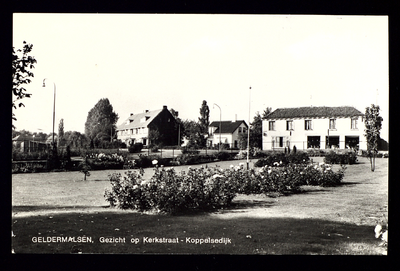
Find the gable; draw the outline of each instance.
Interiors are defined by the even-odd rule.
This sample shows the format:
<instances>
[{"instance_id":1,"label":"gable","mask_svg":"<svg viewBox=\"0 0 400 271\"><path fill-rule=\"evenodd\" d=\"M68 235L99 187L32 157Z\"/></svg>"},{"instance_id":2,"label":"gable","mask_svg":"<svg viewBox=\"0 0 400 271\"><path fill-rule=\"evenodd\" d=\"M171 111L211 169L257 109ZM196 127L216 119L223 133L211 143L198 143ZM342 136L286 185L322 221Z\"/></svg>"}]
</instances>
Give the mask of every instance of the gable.
<instances>
[{"instance_id":1,"label":"gable","mask_svg":"<svg viewBox=\"0 0 400 271\"><path fill-rule=\"evenodd\" d=\"M236 122L228 121L220 121L222 122L216 121L212 122L209 126L212 127L216 127L216 131L215 129L214 133L220 133L219 128L220 130L220 122L221 124L221 133L226 133L230 134L234 133L236 129L238 129L241 124L243 123L246 127L246 128L248 127L245 121L241 120L239 121L234 121Z\"/></svg>"}]
</instances>

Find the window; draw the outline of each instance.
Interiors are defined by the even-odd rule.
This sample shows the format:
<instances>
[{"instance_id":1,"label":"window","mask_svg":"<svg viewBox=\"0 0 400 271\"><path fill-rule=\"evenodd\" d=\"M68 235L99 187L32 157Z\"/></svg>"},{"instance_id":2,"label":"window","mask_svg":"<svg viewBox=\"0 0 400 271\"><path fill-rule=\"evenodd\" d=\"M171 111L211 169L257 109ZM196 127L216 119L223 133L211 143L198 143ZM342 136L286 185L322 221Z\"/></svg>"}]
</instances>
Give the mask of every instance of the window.
<instances>
[{"instance_id":1,"label":"window","mask_svg":"<svg viewBox=\"0 0 400 271\"><path fill-rule=\"evenodd\" d=\"M305 130L312 130L312 121L310 120L305 120Z\"/></svg>"},{"instance_id":2,"label":"window","mask_svg":"<svg viewBox=\"0 0 400 271\"><path fill-rule=\"evenodd\" d=\"M244 126L242 132L245 133L247 132L246 126L245 128Z\"/></svg>"},{"instance_id":3,"label":"window","mask_svg":"<svg viewBox=\"0 0 400 271\"><path fill-rule=\"evenodd\" d=\"M275 121L269 121L269 130L275 130Z\"/></svg>"},{"instance_id":4,"label":"window","mask_svg":"<svg viewBox=\"0 0 400 271\"><path fill-rule=\"evenodd\" d=\"M354 130L358 129L357 123L358 125L357 120L357 118L353 118L352 120L351 118L351 129L355 129Z\"/></svg>"},{"instance_id":5,"label":"window","mask_svg":"<svg viewBox=\"0 0 400 271\"><path fill-rule=\"evenodd\" d=\"M283 137L278 137L279 147L283 147Z\"/></svg>"},{"instance_id":6,"label":"window","mask_svg":"<svg viewBox=\"0 0 400 271\"><path fill-rule=\"evenodd\" d=\"M293 120L289 120L287 121L286 122L286 130L290 131L288 130L294 130L293 127Z\"/></svg>"},{"instance_id":7,"label":"window","mask_svg":"<svg viewBox=\"0 0 400 271\"><path fill-rule=\"evenodd\" d=\"M329 122L329 129L336 129L336 119L330 119Z\"/></svg>"},{"instance_id":8,"label":"window","mask_svg":"<svg viewBox=\"0 0 400 271\"><path fill-rule=\"evenodd\" d=\"M273 147L283 147L284 143L283 144L283 140L284 142L283 137L273 137L272 139L272 143Z\"/></svg>"},{"instance_id":9,"label":"window","mask_svg":"<svg viewBox=\"0 0 400 271\"><path fill-rule=\"evenodd\" d=\"M239 127L238 129L238 133L241 133L242 131L242 127Z\"/></svg>"},{"instance_id":10,"label":"window","mask_svg":"<svg viewBox=\"0 0 400 271\"><path fill-rule=\"evenodd\" d=\"M307 136L307 148L320 148L320 136Z\"/></svg>"}]
</instances>

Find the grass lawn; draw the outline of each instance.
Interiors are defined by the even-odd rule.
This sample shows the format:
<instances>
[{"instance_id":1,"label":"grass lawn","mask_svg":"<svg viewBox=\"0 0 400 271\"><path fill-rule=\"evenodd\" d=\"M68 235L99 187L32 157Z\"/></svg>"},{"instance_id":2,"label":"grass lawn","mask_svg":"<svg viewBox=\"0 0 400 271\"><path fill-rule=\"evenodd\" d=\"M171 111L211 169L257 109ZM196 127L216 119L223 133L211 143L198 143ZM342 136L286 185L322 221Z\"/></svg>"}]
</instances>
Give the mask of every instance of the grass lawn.
<instances>
[{"instance_id":1,"label":"grass lawn","mask_svg":"<svg viewBox=\"0 0 400 271\"><path fill-rule=\"evenodd\" d=\"M67 172L16 174L12 176L12 247L15 253L98 253L159 254L326 254L379 255L385 253L385 249L380 246L380 241L374 238L375 223L388 213L388 159L376 159L376 172L371 172L368 160L360 157L359 164L348 166L342 186L329 188L317 187L303 187L304 193L275 198L270 198L263 195L239 195L235 198L231 207L204 213L195 213L172 216L114 209L108 207L103 195L106 188L110 187L107 175L118 170L100 171L92 171L87 181L83 181L83 174L78 172ZM65 237L77 240L83 236L87 237L89 242L43 242L52 237L56 240ZM216 163L223 168L243 161L229 161ZM153 173L153 169L145 169L145 178L149 178ZM102 242L102 237L120 241L110 243ZM187 166L174 168L178 170L186 170ZM323 158L318 157L313 160L317 162ZM212 243L211 239L223 243ZM215 162L207 166L215 166ZM41 242L33 242L36 238Z\"/></svg>"}]
</instances>

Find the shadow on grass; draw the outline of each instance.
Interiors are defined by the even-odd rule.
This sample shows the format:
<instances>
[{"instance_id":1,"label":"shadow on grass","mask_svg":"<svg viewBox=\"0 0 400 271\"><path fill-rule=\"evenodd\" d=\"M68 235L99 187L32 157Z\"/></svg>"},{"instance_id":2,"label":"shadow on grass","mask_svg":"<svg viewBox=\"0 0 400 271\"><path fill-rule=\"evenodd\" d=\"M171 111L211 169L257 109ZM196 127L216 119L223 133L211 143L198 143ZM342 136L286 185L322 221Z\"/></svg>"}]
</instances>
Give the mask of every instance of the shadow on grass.
<instances>
[{"instance_id":1,"label":"shadow on grass","mask_svg":"<svg viewBox=\"0 0 400 271\"><path fill-rule=\"evenodd\" d=\"M14 236L12 240L12 247L16 253L91 253L112 254L116 253L131 254L306 254L379 254L377 250L380 241L374 238L374 227L329 221L320 219L308 219L265 217L251 217L247 216L226 218L218 215L201 214L188 216L149 215L140 213L116 213L111 210L98 213L66 213L52 214L51 219L35 216L16 218L12 220L12 228ZM61 237L76 237L85 236L90 238L90 242L33 242L33 237ZM147 238L155 238L177 239L178 243L170 243L146 242ZM207 243L199 244L194 243L196 239L209 238L223 240L223 243ZM101 237L116 238L121 237L125 242L111 243L101 242ZM130 242L137 239L136 243Z\"/></svg>"},{"instance_id":2,"label":"shadow on grass","mask_svg":"<svg viewBox=\"0 0 400 271\"><path fill-rule=\"evenodd\" d=\"M111 207L107 205L99 206L83 206L85 205L79 206L68 206L62 205L64 206L52 205L30 205L28 206L12 206L12 212L25 212L44 211L69 210L80 209L78 210L86 209L88 210L96 208L103 208L105 209Z\"/></svg>"}]
</instances>

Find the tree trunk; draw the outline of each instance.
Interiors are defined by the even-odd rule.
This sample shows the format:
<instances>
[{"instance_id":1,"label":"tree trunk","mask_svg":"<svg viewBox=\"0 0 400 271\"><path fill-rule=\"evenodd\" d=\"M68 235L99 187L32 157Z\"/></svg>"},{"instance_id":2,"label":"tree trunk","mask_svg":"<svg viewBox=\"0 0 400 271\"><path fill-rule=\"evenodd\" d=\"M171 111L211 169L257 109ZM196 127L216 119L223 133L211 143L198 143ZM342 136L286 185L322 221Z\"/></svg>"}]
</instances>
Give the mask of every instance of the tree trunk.
<instances>
[{"instance_id":1,"label":"tree trunk","mask_svg":"<svg viewBox=\"0 0 400 271\"><path fill-rule=\"evenodd\" d=\"M373 156L373 170L371 171L375 171L375 153Z\"/></svg>"},{"instance_id":2,"label":"tree trunk","mask_svg":"<svg viewBox=\"0 0 400 271\"><path fill-rule=\"evenodd\" d=\"M371 171L374 172L375 168L375 154L374 154L371 156L370 157Z\"/></svg>"}]
</instances>

